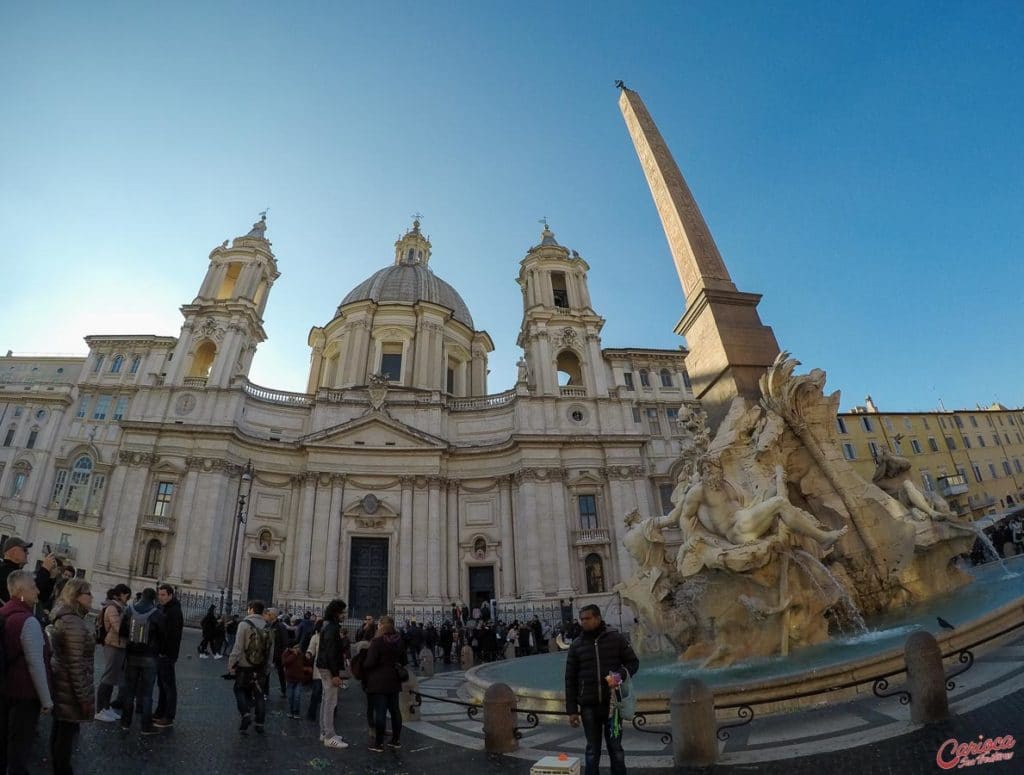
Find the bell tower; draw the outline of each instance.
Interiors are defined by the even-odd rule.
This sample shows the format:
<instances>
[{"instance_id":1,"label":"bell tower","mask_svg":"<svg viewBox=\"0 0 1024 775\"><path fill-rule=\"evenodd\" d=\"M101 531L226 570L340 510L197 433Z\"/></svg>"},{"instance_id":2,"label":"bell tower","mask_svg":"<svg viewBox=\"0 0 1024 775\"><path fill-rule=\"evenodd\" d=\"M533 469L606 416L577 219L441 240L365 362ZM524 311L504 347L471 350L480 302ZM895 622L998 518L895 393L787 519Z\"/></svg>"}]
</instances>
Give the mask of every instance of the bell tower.
<instances>
[{"instance_id":1,"label":"bell tower","mask_svg":"<svg viewBox=\"0 0 1024 775\"><path fill-rule=\"evenodd\" d=\"M208 270L198 294L192 302L180 308L185 319L167 371L165 384L228 388L235 377L247 376L257 345L266 339L263 323L263 315L270 289L279 275L271 244L266 238L266 214L262 213L248 234L235 238L229 247L227 240L210 253Z\"/></svg>"},{"instance_id":2,"label":"bell tower","mask_svg":"<svg viewBox=\"0 0 1024 775\"><path fill-rule=\"evenodd\" d=\"M600 332L605 322L592 308L587 281L589 267L579 254L560 245L545 221L540 243L530 249L521 263L517 280L522 290L524 313L517 343L524 351L527 386L537 395L577 397L588 396L607 396L608 388L601 352Z\"/></svg>"}]
</instances>

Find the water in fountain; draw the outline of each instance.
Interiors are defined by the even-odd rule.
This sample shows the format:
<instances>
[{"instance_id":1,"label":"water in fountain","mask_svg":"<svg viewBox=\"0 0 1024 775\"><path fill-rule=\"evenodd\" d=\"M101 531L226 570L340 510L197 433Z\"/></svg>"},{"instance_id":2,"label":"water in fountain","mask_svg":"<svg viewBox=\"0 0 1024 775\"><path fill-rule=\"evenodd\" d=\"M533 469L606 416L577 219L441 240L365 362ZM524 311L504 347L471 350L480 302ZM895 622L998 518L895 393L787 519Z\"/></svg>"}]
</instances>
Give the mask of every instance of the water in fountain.
<instances>
[{"instance_id":1,"label":"water in fountain","mask_svg":"<svg viewBox=\"0 0 1024 775\"><path fill-rule=\"evenodd\" d=\"M834 592L838 596L838 600L848 621L852 623L856 631L862 634L868 631L862 614L846 588L838 581L827 567L806 551L795 549L791 552L793 558L806 574L819 589L823 593L815 573L811 569L812 565L823 572Z\"/></svg>"},{"instance_id":2,"label":"water in fountain","mask_svg":"<svg viewBox=\"0 0 1024 775\"><path fill-rule=\"evenodd\" d=\"M1003 557L1000 555L992 541L982 528L972 523L967 526L974 532L989 556L994 560L998 561L1004 573L1004 578L1015 578L1018 574L1011 572L1008 567Z\"/></svg>"}]
</instances>

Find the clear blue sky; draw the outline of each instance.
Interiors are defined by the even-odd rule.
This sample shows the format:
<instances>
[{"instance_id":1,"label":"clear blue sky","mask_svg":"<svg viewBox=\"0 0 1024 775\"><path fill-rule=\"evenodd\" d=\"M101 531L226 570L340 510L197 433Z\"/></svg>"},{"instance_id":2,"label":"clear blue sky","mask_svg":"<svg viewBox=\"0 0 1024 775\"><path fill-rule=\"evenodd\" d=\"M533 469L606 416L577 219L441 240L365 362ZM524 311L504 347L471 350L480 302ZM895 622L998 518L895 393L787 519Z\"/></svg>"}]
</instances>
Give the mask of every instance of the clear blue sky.
<instances>
[{"instance_id":1,"label":"clear blue sky","mask_svg":"<svg viewBox=\"0 0 1024 775\"><path fill-rule=\"evenodd\" d=\"M870 393L883 410L921 410L991 402L1024 405L1024 353L1020 336L1024 290L1024 5L1018 2L924 3L262 3L5 3L0 6L0 351L85 353L85 334L179 332L179 306L194 298L214 245L247 231L259 211L270 205L269 231L282 273L269 300L265 341L253 362L252 380L275 388L304 389L308 366L307 330L326 323L349 288L392 260L392 243L418 210L434 244L432 268L463 294L477 322L495 341L489 389L497 393L513 383L522 298L513 278L545 215L561 241L588 259L594 306L606 319L603 346L676 347L672 328L684 309L681 290L653 204L618 110L614 79L622 78L643 97L685 173L740 290L764 293L760 315L805 366L825 368L846 409Z\"/></svg>"}]
</instances>

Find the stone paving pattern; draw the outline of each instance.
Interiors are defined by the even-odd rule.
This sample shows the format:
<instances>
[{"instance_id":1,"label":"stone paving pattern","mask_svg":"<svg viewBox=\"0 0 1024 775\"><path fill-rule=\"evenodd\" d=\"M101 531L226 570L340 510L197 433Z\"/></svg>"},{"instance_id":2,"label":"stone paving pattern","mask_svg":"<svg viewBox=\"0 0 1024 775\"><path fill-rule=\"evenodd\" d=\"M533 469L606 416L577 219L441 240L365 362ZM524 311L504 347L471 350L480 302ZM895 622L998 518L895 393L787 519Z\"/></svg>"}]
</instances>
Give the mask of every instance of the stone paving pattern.
<instances>
[{"instance_id":1,"label":"stone paving pattern","mask_svg":"<svg viewBox=\"0 0 1024 775\"><path fill-rule=\"evenodd\" d=\"M121 775L144 773L313 773L317 772L410 775L457 771L461 773L529 773L531 761L512 757L489 756L481 750L453 745L408 729L403 735L403 750L375 754L366 749L363 693L354 683L342 694L336 727L353 746L343 751L328 750L319 743L314 722L287 719L285 702L274 687L270 703L266 735L240 735L229 681L221 679L226 660L200 660L194 657L198 634L187 632L182 657L178 664L179 710L175 728L153 737L139 737L137 728L127 735L114 725L95 722L84 725L75 756L76 772ZM962 741L1008 734L1024 740L1024 689L1019 689L984 706L959 715L949 721L869 745L786 760L728 765L686 772L741 773L913 773L941 772L934 760L939 745L952 736ZM41 720L32 772L50 771L47 748L49 720ZM1024 741L1013 760L972 768L984 772L1024 772ZM628 729L625 742L627 751L636 750L644 736ZM644 768L646 773L668 773L676 770L661 768ZM556 728L554 740L573 740ZM471 727L480 723L467 721L467 736Z\"/></svg>"}]
</instances>

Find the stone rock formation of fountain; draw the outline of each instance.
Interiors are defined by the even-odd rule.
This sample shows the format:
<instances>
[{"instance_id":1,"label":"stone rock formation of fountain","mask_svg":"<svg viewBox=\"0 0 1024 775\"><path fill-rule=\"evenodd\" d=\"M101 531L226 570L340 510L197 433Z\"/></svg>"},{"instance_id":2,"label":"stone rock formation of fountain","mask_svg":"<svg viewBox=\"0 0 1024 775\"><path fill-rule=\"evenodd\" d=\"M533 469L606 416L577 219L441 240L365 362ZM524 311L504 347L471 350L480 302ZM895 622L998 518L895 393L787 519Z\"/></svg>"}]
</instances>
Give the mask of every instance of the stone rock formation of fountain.
<instances>
[{"instance_id":1,"label":"stone rock formation of fountain","mask_svg":"<svg viewBox=\"0 0 1024 775\"><path fill-rule=\"evenodd\" d=\"M654 632L670 643L682 659L700 661L709 668L757 657L772 656L828 640L830 622L863 626L862 614L874 614L953 591L971 580L952 560L970 549L976 534L958 521L943 501L920 492L910 479L905 459L886 453L879 457L873 482L864 481L842 454L836 421L840 393L824 396L825 372L816 369L805 375L793 375L798 362L783 351L762 378L760 403L736 396L713 438L698 402L683 404L679 422L683 437L672 510L668 515L642 517L635 511L627 515L624 545L637 566L633 575L615 588L637 616L636 644L649 643ZM668 557L663 529L679 529L684 539L674 558Z\"/></svg>"}]
</instances>

